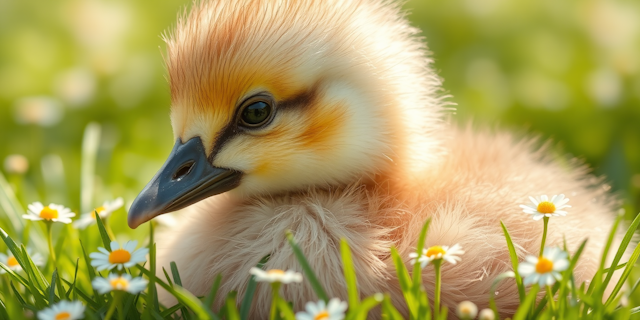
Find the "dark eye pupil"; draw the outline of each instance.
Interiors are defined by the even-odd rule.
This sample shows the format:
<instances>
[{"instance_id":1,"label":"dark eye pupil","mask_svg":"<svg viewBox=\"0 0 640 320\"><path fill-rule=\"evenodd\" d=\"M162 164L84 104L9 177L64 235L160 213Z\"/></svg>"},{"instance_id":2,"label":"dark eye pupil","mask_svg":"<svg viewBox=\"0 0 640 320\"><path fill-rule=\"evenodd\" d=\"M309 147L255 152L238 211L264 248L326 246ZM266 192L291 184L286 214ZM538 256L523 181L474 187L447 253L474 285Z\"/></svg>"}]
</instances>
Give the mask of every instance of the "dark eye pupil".
<instances>
[{"instance_id":1,"label":"dark eye pupil","mask_svg":"<svg viewBox=\"0 0 640 320\"><path fill-rule=\"evenodd\" d=\"M271 109L270 105L264 102L260 101L261 102L256 102L250 105L243 110L242 115L242 120L247 124L252 125L256 125L260 124L266 120L269 116Z\"/></svg>"}]
</instances>

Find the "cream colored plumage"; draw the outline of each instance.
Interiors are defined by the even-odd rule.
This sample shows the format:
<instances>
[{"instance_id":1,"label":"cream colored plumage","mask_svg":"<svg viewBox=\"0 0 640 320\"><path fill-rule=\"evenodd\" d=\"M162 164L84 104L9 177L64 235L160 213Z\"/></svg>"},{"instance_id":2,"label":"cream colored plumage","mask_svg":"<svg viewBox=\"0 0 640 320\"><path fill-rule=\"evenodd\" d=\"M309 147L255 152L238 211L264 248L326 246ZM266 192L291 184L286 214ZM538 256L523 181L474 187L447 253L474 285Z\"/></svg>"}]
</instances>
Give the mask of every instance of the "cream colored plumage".
<instances>
[{"instance_id":1,"label":"cream colored plumage","mask_svg":"<svg viewBox=\"0 0 640 320\"><path fill-rule=\"evenodd\" d=\"M182 223L158 236L159 266L168 267L170 261L176 261L185 287L197 295L206 295L217 273L222 275L221 293L236 290L241 297L247 286L250 269L265 255L271 255L266 267L302 271L285 240L285 230L291 230L329 295L346 299L339 249L340 238L345 237L352 247L361 295L388 292L400 310L406 312L389 251L394 245L408 264L424 220L432 218L426 245L461 245L466 251L460 263L444 267L442 301L452 310L462 300L470 300L485 308L494 276L511 269L500 220L510 229L520 256L538 251L543 226L518 208L532 195L565 193L572 201L568 216L551 218L548 244L560 245L564 234L571 251L586 237L591 238L575 273L579 282L593 276L605 237L613 219L614 203L603 186L582 165L556 162L532 140L518 141L509 134L462 128L449 124L439 82L416 29L410 26L397 3L381 0L279 0L201 1L180 19L175 30L166 36L168 51L166 57L172 97L171 119L176 140L184 142L199 136L211 165L242 172L242 179L234 190L204 200L178 213ZM237 129L235 122L238 105L258 92L273 97L275 114L269 124L254 130ZM285 285L281 293L300 310L307 301L318 300L308 282ZM511 314L519 303L514 282L504 281L497 290L497 304L503 314ZM270 300L269 286L259 284L252 311L252 319L267 318ZM426 290L433 291L433 272L428 267L424 273ZM172 297L161 293L162 302L170 304Z\"/></svg>"}]
</instances>

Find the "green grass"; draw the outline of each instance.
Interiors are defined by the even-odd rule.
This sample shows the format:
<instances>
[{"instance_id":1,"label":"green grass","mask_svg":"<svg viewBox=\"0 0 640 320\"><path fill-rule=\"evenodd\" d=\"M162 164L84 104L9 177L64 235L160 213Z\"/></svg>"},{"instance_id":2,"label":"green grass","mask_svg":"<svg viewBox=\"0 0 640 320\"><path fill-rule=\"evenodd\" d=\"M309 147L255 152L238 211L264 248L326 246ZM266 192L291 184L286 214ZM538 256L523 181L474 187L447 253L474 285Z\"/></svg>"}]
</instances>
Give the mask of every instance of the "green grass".
<instances>
[{"instance_id":1,"label":"green grass","mask_svg":"<svg viewBox=\"0 0 640 320\"><path fill-rule=\"evenodd\" d=\"M182 288L182 279L174 262L169 270L157 270L153 222L142 237L149 250L149 262L125 270L134 277L141 276L149 280L147 289L138 294L120 292L101 294L92 287L92 280L97 277L107 277L108 271L99 272L91 266L90 253L96 252L98 247L110 248L109 220L96 219L96 225L80 231L68 224L22 221L24 204L20 203L4 176L0 174L0 206L5 213L0 219L1 237L8 250L16 259L23 271L15 272L5 264L0 266L6 273L0 276L0 319L34 318L38 312L62 300L79 300L86 306L85 319L178 319L248 319L252 302L255 298L256 279L248 274L249 288L242 298L234 292L218 292L222 277L216 277L209 294L199 297ZM630 224L619 247L612 247L613 237L623 218L617 218L603 251L602 257L615 252L611 265L606 265L603 258L598 272L589 283L575 283L573 270L579 260L586 241L576 251L568 253L569 268L562 272L562 279L550 287L526 286L517 271L520 261L506 226L502 224L505 240L505 250L509 251L513 271L500 275L493 280L494 288L503 281L512 281L518 288L520 305L513 319L567 319L579 317L585 319L626 319L639 316L640 308L624 303L638 294L639 280L631 281L635 265L640 255L640 245L630 248L635 231L640 224L640 214ZM433 297L428 295L422 282L423 272L434 272L450 266L445 262L436 260L422 270L419 263L412 266L392 247L390 253L395 266L400 287L408 307L408 319L446 319L450 310L455 309L456 305L440 306L438 284ZM349 307L344 318L348 320L366 319L371 312L380 312L383 319L404 319L385 291L365 298L360 296L349 243L342 239L340 246ZM291 233L287 233L286 237L304 273L319 299L329 301L332 297L328 296ZM275 285L270 298L273 302L271 319L296 319L291 304L278 294L279 285ZM88 128L84 145L82 168L92 168L96 153L94 129ZM27 245L43 254L53 249L58 259L51 259L43 266L36 265L27 250ZM161 287L177 298L178 304L165 306L158 302L156 286ZM430 223L427 219L416 244L416 254L422 252ZM226 293L225 302L220 309L210 309L215 298ZM500 307L491 293L489 306L496 314ZM613 271L622 269L621 277L613 284ZM606 287L613 287L611 296L604 295ZM52 241L48 247L48 231L53 232ZM259 268L269 259L268 255L258 264ZM83 169L83 175L91 175L91 169ZM624 253L630 253L627 261L623 261ZM543 299L536 299L542 292L546 292ZM84 194L82 198L93 198L92 194ZM90 183L88 178L82 178L83 183Z\"/></svg>"}]
</instances>

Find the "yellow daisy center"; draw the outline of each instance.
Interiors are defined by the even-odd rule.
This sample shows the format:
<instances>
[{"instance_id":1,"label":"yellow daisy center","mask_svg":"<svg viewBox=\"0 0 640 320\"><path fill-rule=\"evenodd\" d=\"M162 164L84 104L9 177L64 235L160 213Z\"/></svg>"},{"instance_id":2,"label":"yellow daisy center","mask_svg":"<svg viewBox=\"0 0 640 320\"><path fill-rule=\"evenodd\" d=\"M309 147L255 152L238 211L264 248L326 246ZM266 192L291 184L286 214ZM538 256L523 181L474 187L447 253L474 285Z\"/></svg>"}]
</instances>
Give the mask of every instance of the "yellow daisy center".
<instances>
[{"instance_id":1,"label":"yellow daisy center","mask_svg":"<svg viewBox=\"0 0 640 320\"><path fill-rule=\"evenodd\" d=\"M536 265L536 272L540 274L551 272L553 269L553 262L550 260L543 257L540 257Z\"/></svg>"},{"instance_id":2,"label":"yellow daisy center","mask_svg":"<svg viewBox=\"0 0 640 320\"><path fill-rule=\"evenodd\" d=\"M433 246L429 248L428 249L425 255L430 258L436 258L439 254L443 255L447 252L441 247L443 246Z\"/></svg>"},{"instance_id":3,"label":"yellow daisy center","mask_svg":"<svg viewBox=\"0 0 640 320\"><path fill-rule=\"evenodd\" d=\"M329 315L328 311L324 310L315 315L314 320L322 320L329 319Z\"/></svg>"},{"instance_id":4,"label":"yellow daisy center","mask_svg":"<svg viewBox=\"0 0 640 320\"><path fill-rule=\"evenodd\" d=\"M129 251L122 249L119 249L112 251L109 256L109 262L112 264L120 264L124 263L129 262L131 257L131 253Z\"/></svg>"},{"instance_id":5,"label":"yellow daisy center","mask_svg":"<svg viewBox=\"0 0 640 320\"><path fill-rule=\"evenodd\" d=\"M54 319L57 320L66 320L71 319L71 314L68 312L64 311L57 314L56 315Z\"/></svg>"},{"instance_id":6,"label":"yellow daisy center","mask_svg":"<svg viewBox=\"0 0 640 320\"><path fill-rule=\"evenodd\" d=\"M281 276L285 274L286 273L282 270L278 269L272 269L268 271L267 270L267 274L274 276Z\"/></svg>"},{"instance_id":7,"label":"yellow daisy center","mask_svg":"<svg viewBox=\"0 0 640 320\"><path fill-rule=\"evenodd\" d=\"M471 314L471 307L467 305L466 305L464 306L460 309L460 312L465 315L467 315Z\"/></svg>"},{"instance_id":8,"label":"yellow daisy center","mask_svg":"<svg viewBox=\"0 0 640 320\"><path fill-rule=\"evenodd\" d=\"M547 201L543 201L539 203L537 207L537 211L544 214L554 213L556 210L554 203Z\"/></svg>"},{"instance_id":9,"label":"yellow daisy center","mask_svg":"<svg viewBox=\"0 0 640 320\"><path fill-rule=\"evenodd\" d=\"M39 215L42 218L46 220L48 220L57 219L59 215L58 214L58 210L52 209L48 206L45 206L41 211Z\"/></svg>"},{"instance_id":10,"label":"yellow daisy center","mask_svg":"<svg viewBox=\"0 0 640 320\"><path fill-rule=\"evenodd\" d=\"M126 290L129 284L129 282L125 279L121 277L117 278L116 278L110 281L110 286L111 284L112 288L120 290Z\"/></svg>"},{"instance_id":11,"label":"yellow daisy center","mask_svg":"<svg viewBox=\"0 0 640 320\"><path fill-rule=\"evenodd\" d=\"M91 217L94 219L96 219L96 211L99 214L106 210L104 206L99 206L101 207L95 208L95 210L91 213Z\"/></svg>"},{"instance_id":12,"label":"yellow daisy center","mask_svg":"<svg viewBox=\"0 0 640 320\"><path fill-rule=\"evenodd\" d=\"M14 256L12 256L7 259L7 266L11 267L15 267L15 266L19 265L19 264L17 260Z\"/></svg>"}]
</instances>

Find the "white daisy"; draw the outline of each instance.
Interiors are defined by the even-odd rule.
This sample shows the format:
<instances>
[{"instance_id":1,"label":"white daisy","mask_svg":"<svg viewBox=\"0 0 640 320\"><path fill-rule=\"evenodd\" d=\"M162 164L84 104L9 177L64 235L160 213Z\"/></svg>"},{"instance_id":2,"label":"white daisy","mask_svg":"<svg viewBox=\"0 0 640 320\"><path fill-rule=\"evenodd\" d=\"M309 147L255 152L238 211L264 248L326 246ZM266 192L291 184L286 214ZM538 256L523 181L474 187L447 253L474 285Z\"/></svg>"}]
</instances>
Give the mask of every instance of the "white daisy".
<instances>
[{"instance_id":1,"label":"white daisy","mask_svg":"<svg viewBox=\"0 0 640 320\"><path fill-rule=\"evenodd\" d=\"M5 254L0 253L0 262L8 267L14 272L18 272L22 270L22 268L17 259L13 255L10 251ZM36 266L44 266L44 260L43 256L39 253L32 253L32 250L28 249L27 252L31 258L31 259ZM5 269L0 268L0 274L6 273Z\"/></svg>"},{"instance_id":2,"label":"white daisy","mask_svg":"<svg viewBox=\"0 0 640 320\"><path fill-rule=\"evenodd\" d=\"M464 319L474 319L476 316L478 312L478 308L477 307L473 302L469 301L463 301L463 302L458 303L456 312L459 318Z\"/></svg>"},{"instance_id":3,"label":"white daisy","mask_svg":"<svg viewBox=\"0 0 640 320\"><path fill-rule=\"evenodd\" d=\"M138 294L146 288L148 281L141 277L133 278L129 274L125 273L121 275L112 273L106 279L101 277L97 277L92 281L93 286L100 294L104 294L114 290L124 291L128 292L132 294Z\"/></svg>"},{"instance_id":4,"label":"white daisy","mask_svg":"<svg viewBox=\"0 0 640 320\"><path fill-rule=\"evenodd\" d=\"M250 274L254 275L257 282L267 282L272 283L277 282L286 284L294 282L302 282L302 276L300 273L290 270L285 271L277 269L273 269L266 271L255 267L250 268Z\"/></svg>"},{"instance_id":5,"label":"white daisy","mask_svg":"<svg viewBox=\"0 0 640 320\"><path fill-rule=\"evenodd\" d=\"M48 308L39 311L37 315L39 320L73 320L85 318L84 317L85 306L79 301L71 301L61 300L61 301Z\"/></svg>"},{"instance_id":6,"label":"white daisy","mask_svg":"<svg viewBox=\"0 0 640 320\"><path fill-rule=\"evenodd\" d=\"M569 262L567 259L567 253L557 248L545 248L542 256L538 257L534 256L527 256L525 262L521 262L518 267L518 272L524 279L524 284L527 285L537 283L541 286L549 285L550 286L554 284L556 280L561 281L562 277L560 273L569 267Z\"/></svg>"},{"instance_id":7,"label":"white daisy","mask_svg":"<svg viewBox=\"0 0 640 320\"><path fill-rule=\"evenodd\" d=\"M410 253L409 257L412 258L411 264L415 264L416 260L421 263L421 268L425 267L434 260L444 260L452 264L455 264L462 259L456 255L464 254L464 252L459 244L455 244L455 245L451 247L447 246L434 246L427 248L423 248L422 256L418 257L418 254L414 252Z\"/></svg>"},{"instance_id":8,"label":"white daisy","mask_svg":"<svg viewBox=\"0 0 640 320\"><path fill-rule=\"evenodd\" d=\"M97 268L98 271L106 270L110 270L116 267L121 271L124 267L129 268L138 263L146 261L146 255L148 252L148 248L142 248L135 250L138 242L134 240L126 243L121 247L116 241L112 241L110 245L112 251L108 251L101 247L97 249L101 252L94 252L89 255L92 258L91 265Z\"/></svg>"},{"instance_id":9,"label":"white daisy","mask_svg":"<svg viewBox=\"0 0 640 320\"><path fill-rule=\"evenodd\" d=\"M529 197L534 206L526 205L520 205L524 212L528 214L532 214L534 220L539 220L545 217L560 216L564 216L568 213L560 209L572 207L566 204L569 200L567 197L566 199L563 193L559 195L555 195L549 200L547 196L543 195L539 198Z\"/></svg>"},{"instance_id":10,"label":"white daisy","mask_svg":"<svg viewBox=\"0 0 640 320\"><path fill-rule=\"evenodd\" d=\"M347 303L337 298L332 298L327 305L322 299L316 303L311 302L307 302L306 307L306 311L298 312L295 316L296 320L340 320L344 319L346 310L348 306Z\"/></svg>"},{"instance_id":11,"label":"white daisy","mask_svg":"<svg viewBox=\"0 0 640 320\"><path fill-rule=\"evenodd\" d=\"M111 201L105 201L102 206L95 208L95 210L91 212L82 214L80 218L73 222L73 226L80 229L84 229L90 225L96 222L95 212L97 211L101 219L105 219L113 212L120 208L124 205L124 201L121 197Z\"/></svg>"},{"instance_id":12,"label":"white daisy","mask_svg":"<svg viewBox=\"0 0 640 320\"><path fill-rule=\"evenodd\" d=\"M493 320L495 319L495 315L492 309L486 308L480 311L478 319L481 320Z\"/></svg>"},{"instance_id":13,"label":"white daisy","mask_svg":"<svg viewBox=\"0 0 640 320\"><path fill-rule=\"evenodd\" d=\"M71 217L74 217L76 215L70 209L63 206L52 203L45 207L41 202L34 202L28 206L28 214L23 215L22 217L29 220L36 221L44 220L47 221L61 222L66 224L71 223Z\"/></svg>"}]
</instances>

